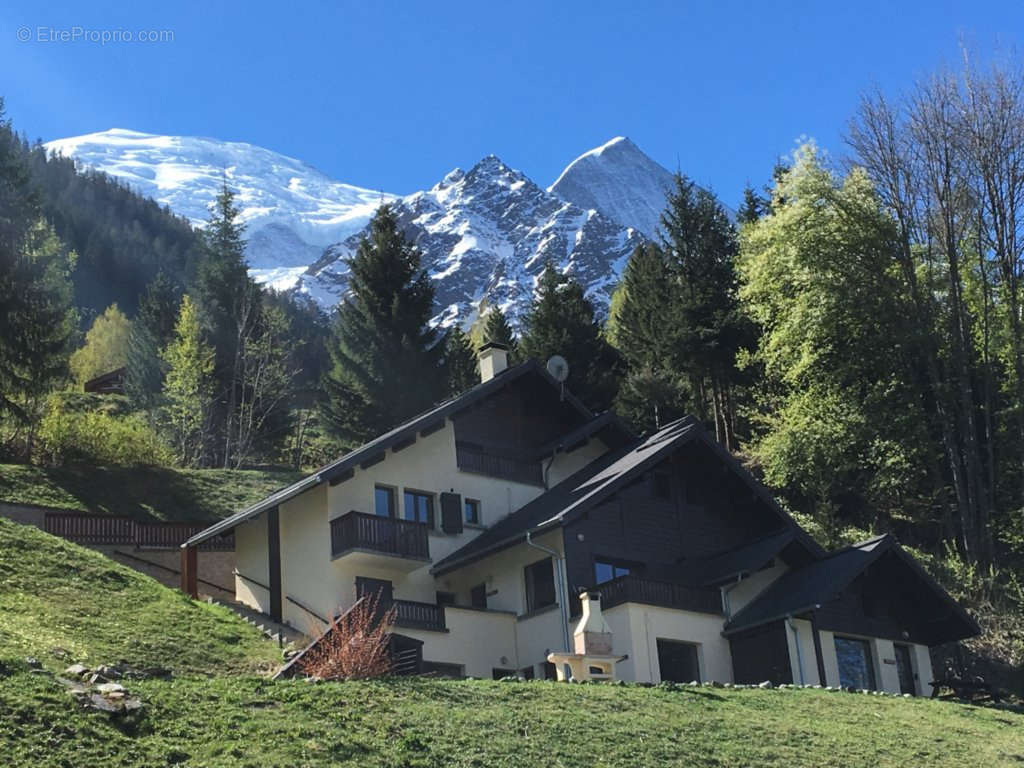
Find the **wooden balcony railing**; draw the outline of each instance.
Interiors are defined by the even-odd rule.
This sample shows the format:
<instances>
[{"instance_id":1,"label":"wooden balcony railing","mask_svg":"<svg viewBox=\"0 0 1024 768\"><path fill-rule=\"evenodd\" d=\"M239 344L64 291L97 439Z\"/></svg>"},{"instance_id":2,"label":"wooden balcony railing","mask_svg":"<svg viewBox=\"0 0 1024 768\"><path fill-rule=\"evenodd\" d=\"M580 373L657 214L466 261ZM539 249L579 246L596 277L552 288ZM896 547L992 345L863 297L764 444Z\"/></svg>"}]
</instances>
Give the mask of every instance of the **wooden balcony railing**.
<instances>
[{"instance_id":1,"label":"wooden balcony railing","mask_svg":"<svg viewBox=\"0 0 1024 768\"><path fill-rule=\"evenodd\" d=\"M429 560L428 525L421 523L379 516L360 512L353 511L330 522L332 555L336 556L350 549L364 549L402 557Z\"/></svg>"},{"instance_id":2,"label":"wooden balcony railing","mask_svg":"<svg viewBox=\"0 0 1024 768\"><path fill-rule=\"evenodd\" d=\"M592 589L601 593L601 607L606 609L628 602L632 602L703 613L722 614L721 594L717 589L713 589L670 582L647 579L637 575L629 574L598 585Z\"/></svg>"},{"instance_id":3,"label":"wooden balcony railing","mask_svg":"<svg viewBox=\"0 0 1024 768\"><path fill-rule=\"evenodd\" d=\"M132 518L71 513L48 512L45 516L44 525L46 532L79 543L97 545L128 545L140 548L163 549L176 549L185 541L205 529L208 525L182 522L139 522ZM234 533L230 533L212 538L198 546L202 549L213 550L234 550Z\"/></svg>"},{"instance_id":4,"label":"wooden balcony railing","mask_svg":"<svg viewBox=\"0 0 1024 768\"><path fill-rule=\"evenodd\" d=\"M462 470L534 485L543 485L543 476L540 462L526 460L494 454L473 443L457 442L456 447L457 466Z\"/></svg>"},{"instance_id":5,"label":"wooden balcony railing","mask_svg":"<svg viewBox=\"0 0 1024 768\"><path fill-rule=\"evenodd\" d=\"M439 631L446 629L444 610L442 605L406 600L395 600L394 605L396 612L395 622L397 626Z\"/></svg>"}]
</instances>

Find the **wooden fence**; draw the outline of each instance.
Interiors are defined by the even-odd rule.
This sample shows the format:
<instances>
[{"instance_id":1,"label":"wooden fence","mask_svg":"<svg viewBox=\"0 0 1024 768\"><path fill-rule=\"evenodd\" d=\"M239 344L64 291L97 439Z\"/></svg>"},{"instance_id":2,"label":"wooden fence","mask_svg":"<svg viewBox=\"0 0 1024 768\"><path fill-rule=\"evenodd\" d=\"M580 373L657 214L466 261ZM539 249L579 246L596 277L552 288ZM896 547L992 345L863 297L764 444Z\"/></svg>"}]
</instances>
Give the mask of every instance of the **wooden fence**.
<instances>
[{"instance_id":1,"label":"wooden fence","mask_svg":"<svg viewBox=\"0 0 1024 768\"><path fill-rule=\"evenodd\" d=\"M128 517L100 516L77 513L61 513L47 512L45 516L45 531L77 543L99 545L125 545L153 549L176 549L185 541L206 528L206 525L177 522L140 522ZM230 551L234 549L234 538L233 531L209 540L200 545L200 549Z\"/></svg>"}]
</instances>

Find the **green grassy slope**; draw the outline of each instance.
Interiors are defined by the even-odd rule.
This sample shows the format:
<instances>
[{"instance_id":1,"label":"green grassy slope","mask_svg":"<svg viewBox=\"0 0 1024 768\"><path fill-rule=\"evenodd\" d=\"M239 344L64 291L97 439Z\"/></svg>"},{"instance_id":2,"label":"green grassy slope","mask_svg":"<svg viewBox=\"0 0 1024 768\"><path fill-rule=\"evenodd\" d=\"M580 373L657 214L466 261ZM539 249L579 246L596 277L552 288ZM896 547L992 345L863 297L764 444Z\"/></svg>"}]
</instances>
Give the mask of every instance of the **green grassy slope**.
<instances>
[{"instance_id":1,"label":"green grassy slope","mask_svg":"<svg viewBox=\"0 0 1024 768\"><path fill-rule=\"evenodd\" d=\"M240 510L301 477L301 473L285 470L178 470L163 468L91 467L74 467L46 468L27 465L0 464L0 501L38 505L147 519L206 522L225 517Z\"/></svg>"},{"instance_id":2,"label":"green grassy slope","mask_svg":"<svg viewBox=\"0 0 1024 768\"><path fill-rule=\"evenodd\" d=\"M138 667L161 666L177 672L206 673L268 669L281 659L276 647L226 609L194 601L104 556L23 525L0 519L0 656L28 655L53 660L53 648L64 648L73 660L93 665L116 663L123 659Z\"/></svg>"},{"instance_id":3,"label":"green grassy slope","mask_svg":"<svg viewBox=\"0 0 1024 768\"><path fill-rule=\"evenodd\" d=\"M255 673L279 659L277 648L225 610L195 602L95 553L24 526L0 520L0 763L5 767L121 765L132 766L394 766L751 766L798 768L809 766L1004 766L1024 763L1024 714L943 702L819 691L627 686L409 679L343 683L274 682ZM55 678L70 661L54 657L53 648L67 649L72 660L93 664L126 661L137 667L157 665L173 669L174 679L125 680L128 691L145 702L145 715L137 725L121 727L106 714L82 709ZM30 671L25 656L38 657L45 669Z\"/></svg>"},{"instance_id":4,"label":"green grassy slope","mask_svg":"<svg viewBox=\"0 0 1024 768\"><path fill-rule=\"evenodd\" d=\"M103 715L79 711L56 682L11 664L0 682L0 751L11 765L230 766L516 766L780 766L1010 766L1024 761L1024 716L1001 711L926 700L908 700L809 690L678 689L479 681L407 680L312 684L301 681L272 683L250 678L138 682L129 687L150 706L145 720L133 733L122 733Z\"/></svg>"}]
</instances>

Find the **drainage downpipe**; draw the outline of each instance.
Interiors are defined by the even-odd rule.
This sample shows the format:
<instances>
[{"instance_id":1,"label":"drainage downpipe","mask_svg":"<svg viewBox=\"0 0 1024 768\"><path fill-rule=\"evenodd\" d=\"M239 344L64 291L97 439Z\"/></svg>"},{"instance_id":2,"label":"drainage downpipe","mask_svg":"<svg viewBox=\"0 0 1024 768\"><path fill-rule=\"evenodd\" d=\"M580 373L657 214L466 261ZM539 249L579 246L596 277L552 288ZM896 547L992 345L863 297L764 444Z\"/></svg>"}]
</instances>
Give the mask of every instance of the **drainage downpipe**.
<instances>
[{"instance_id":1,"label":"drainage downpipe","mask_svg":"<svg viewBox=\"0 0 1024 768\"><path fill-rule=\"evenodd\" d=\"M798 669L801 685L806 684L800 642L799 630L793 622L791 616L786 616L786 622L787 626L793 633L796 650Z\"/></svg>"},{"instance_id":2,"label":"drainage downpipe","mask_svg":"<svg viewBox=\"0 0 1024 768\"><path fill-rule=\"evenodd\" d=\"M564 558L555 550L532 541L531 532L527 530L525 540L527 545L550 555L554 560L556 580L556 588L559 593L559 604L562 627L563 641L566 652L572 652L568 624L568 596L563 576Z\"/></svg>"}]
</instances>

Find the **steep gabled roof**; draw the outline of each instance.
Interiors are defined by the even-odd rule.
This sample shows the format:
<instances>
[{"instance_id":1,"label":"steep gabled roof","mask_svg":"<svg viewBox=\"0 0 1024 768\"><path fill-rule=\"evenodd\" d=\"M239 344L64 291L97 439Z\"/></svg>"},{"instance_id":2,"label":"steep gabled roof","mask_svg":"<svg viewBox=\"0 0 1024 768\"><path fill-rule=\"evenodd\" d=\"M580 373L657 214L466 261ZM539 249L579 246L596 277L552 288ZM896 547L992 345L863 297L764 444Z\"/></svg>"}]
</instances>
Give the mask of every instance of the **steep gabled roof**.
<instances>
[{"instance_id":1,"label":"steep gabled roof","mask_svg":"<svg viewBox=\"0 0 1024 768\"><path fill-rule=\"evenodd\" d=\"M837 551L811 564L785 573L727 622L724 634L728 635L788 617L808 613L838 598L861 573L887 553L894 554L931 590L947 604L961 625L962 637L967 637L980 632L978 625L956 601L922 569L915 559L903 550L893 536L884 534Z\"/></svg>"},{"instance_id":2,"label":"steep gabled roof","mask_svg":"<svg viewBox=\"0 0 1024 768\"><path fill-rule=\"evenodd\" d=\"M790 531L793 540L816 558L824 552L789 516L747 470L710 436L696 418L688 416L669 424L652 434L616 451L612 451L597 459L537 498L507 516L459 549L433 566L432 573L439 575L463 566L494 552L522 541L527 532L536 533L570 521L601 502L628 482L654 466L685 444L697 440L706 445L756 493L779 518L780 527Z\"/></svg>"},{"instance_id":3,"label":"steep gabled roof","mask_svg":"<svg viewBox=\"0 0 1024 768\"><path fill-rule=\"evenodd\" d=\"M539 364L532 359L499 373L493 378L475 386L458 396L448 400L398 426L289 486L279 490L257 503L213 525L184 542L183 547L193 546L227 531L244 522L254 519L264 512L321 484L345 476L361 464L375 459L390 448L420 434L424 435L443 425L444 421L527 375L538 376L552 387L553 393L557 393L588 422L594 421L594 414L580 401L570 393L564 392L562 386Z\"/></svg>"}]
</instances>

